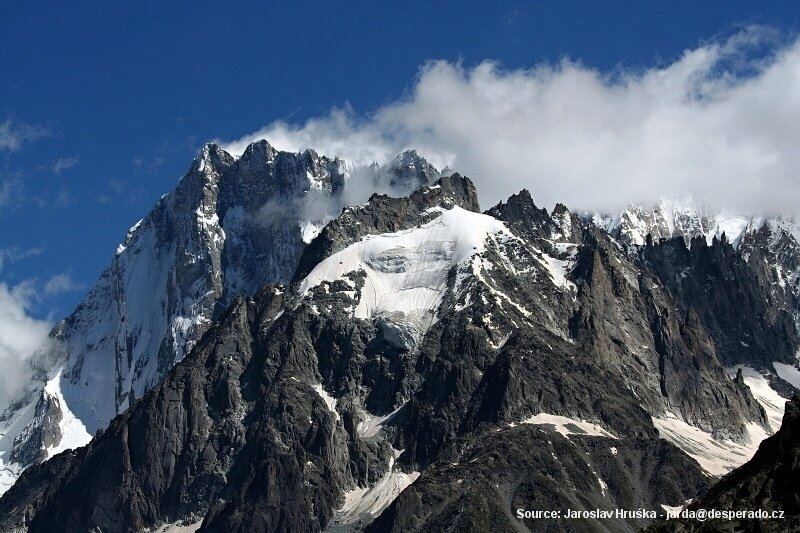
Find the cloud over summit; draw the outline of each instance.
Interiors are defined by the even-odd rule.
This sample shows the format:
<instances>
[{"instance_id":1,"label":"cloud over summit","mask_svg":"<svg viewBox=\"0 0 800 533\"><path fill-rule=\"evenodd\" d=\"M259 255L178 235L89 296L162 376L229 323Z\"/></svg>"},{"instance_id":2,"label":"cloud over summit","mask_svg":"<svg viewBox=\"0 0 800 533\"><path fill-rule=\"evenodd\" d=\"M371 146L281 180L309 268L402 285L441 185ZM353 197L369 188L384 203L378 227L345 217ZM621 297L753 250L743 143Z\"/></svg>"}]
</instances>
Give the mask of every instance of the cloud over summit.
<instances>
[{"instance_id":1,"label":"cloud over summit","mask_svg":"<svg viewBox=\"0 0 800 533\"><path fill-rule=\"evenodd\" d=\"M407 97L387 104L368 115L360 115L346 106L300 124L275 122L224 147L240 154L248 142L265 137L279 149L296 151L312 146L321 153L363 163L384 162L405 149L414 148L440 168L446 165L473 178L486 208L527 186L539 205L551 206L560 201L573 208L613 211L630 202L653 202L662 196L691 194L704 203L747 213L769 211L796 213L800 195L800 40L780 41L774 33L762 28L748 28L730 37L688 50L671 63L635 70L621 68L606 74L567 59L557 64L540 64L526 70L508 70L489 60L470 68L446 61L432 61L422 66Z\"/></svg>"}]
</instances>

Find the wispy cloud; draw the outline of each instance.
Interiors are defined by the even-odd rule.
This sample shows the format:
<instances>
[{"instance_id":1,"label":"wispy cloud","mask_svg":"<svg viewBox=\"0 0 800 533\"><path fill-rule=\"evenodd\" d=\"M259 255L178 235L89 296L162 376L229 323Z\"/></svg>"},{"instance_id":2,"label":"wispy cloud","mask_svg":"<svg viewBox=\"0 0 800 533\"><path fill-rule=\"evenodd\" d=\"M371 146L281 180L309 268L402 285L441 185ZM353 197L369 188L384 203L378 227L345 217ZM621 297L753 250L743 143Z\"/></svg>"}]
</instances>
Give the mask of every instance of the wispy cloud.
<instances>
[{"instance_id":1,"label":"wispy cloud","mask_svg":"<svg viewBox=\"0 0 800 533\"><path fill-rule=\"evenodd\" d=\"M773 31L750 27L726 39L710 42L684 52L676 61L644 69L600 72L568 59L523 70L508 70L490 60L471 68L444 61L425 63L407 96L364 116L346 107L300 124L275 122L224 147L239 154L250 141L266 137L276 148L295 151L309 147L356 162L382 162L404 149L415 148L439 167L447 165L475 179L486 207L527 186L542 206L561 201L574 208L614 210L629 202L654 200L663 195L690 194L711 205L747 211L776 210L795 212L800 204L800 127L800 41L780 42Z\"/></svg>"},{"instance_id":2,"label":"wispy cloud","mask_svg":"<svg viewBox=\"0 0 800 533\"><path fill-rule=\"evenodd\" d=\"M50 129L46 127L32 125L22 122L8 119L0 123L0 151L13 152L19 151L24 144L51 135Z\"/></svg>"},{"instance_id":3,"label":"wispy cloud","mask_svg":"<svg viewBox=\"0 0 800 533\"><path fill-rule=\"evenodd\" d=\"M28 199L31 203L41 209L48 209L53 207L64 208L70 207L75 203L76 197L73 195L68 187L65 185L56 190L47 190L43 191L39 194Z\"/></svg>"},{"instance_id":4,"label":"wispy cloud","mask_svg":"<svg viewBox=\"0 0 800 533\"><path fill-rule=\"evenodd\" d=\"M39 256L43 251L43 249L38 247L26 249L21 249L15 246L14 247L0 248L0 273L7 262L14 262L31 257Z\"/></svg>"},{"instance_id":5,"label":"wispy cloud","mask_svg":"<svg viewBox=\"0 0 800 533\"><path fill-rule=\"evenodd\" d=\"M163 157L156 155L149 159L138 157L134 158L133 162L134 170L137 171L143 171L148 174L154 174L158 171L165 161Z\"/></svg>"},{"instance_id":6,"label":"wispy cloud","mask_svg":"<svg viewBox=\"0 0 800 533\"><path fill-rule=\"evenodd\" d=\"M53 165L53 173L56 175L61 175L65 171L74 167L79 164L79 156L72 156L74 157L58 158Z\"/></svg>"},{"instance_id":7,"label":"wispy cloud","mask_svg":"<svg viewBox=\"0 0 800 533\"><path fill-rule=\"evenodd\" d=\"M74 199L68 188L62 187L55 196L53 202L55 206L60 207L68 207L73 204Z\"/></svg>"},{"instance_id":8,"label":"wispy cloud","mask_svg":"<svg viewBox=\"0 0 800 533\"><path fill-rule=\"evenodd\" d=\"M61 273L44 280L36 278L29 278L13 285L5 281L0 281L0 370L0 413L16 399L31 376L34 364L38 361L37 355L43 353L51 341L48 334L52 326L50 319L40 319L35 317L34 308L61 294L82 290L83 286L66 273ZM41 254L43 250L39 248L22 249L14 247L0 249L0 272L6 263L18 261Z\"/></svg>"},{"instance_id":9,"label":"wispy cloud","mask_svg":"<svg viewBox=\"0 0 800 533\"><path fill-rule=\"evenodd\" d=\"M43 289L44 294L48 296L54 296L64 293L77 291L83 288L81 284L75 282L69 274L62 273L52 277L45 282Z\"/></svg>"},{"instance_id":10,"label":"wispy cloud","mask_svg":"<svg viewBox=\"0 0 800 533\"><path fill-rule=\"evenodd\" d=\"M11 205L20 203L24 198L24 185L22 181L18 179L4 179L0 184L0 209Z\"/></svg>"},{"instance_id":11,"label":"wispy cloud","mask_svg":"<svg viewBox=\"0 0 800 533\"><path fill-rule=\"evenodd\" d=\"M117 179L112 179L108 181L106 189L95 196L95 200L101 204L110 204L124 199L132 203L139 202L147 191L142 186L132 186L127 180Z\"/></svg>"}]
</instances>

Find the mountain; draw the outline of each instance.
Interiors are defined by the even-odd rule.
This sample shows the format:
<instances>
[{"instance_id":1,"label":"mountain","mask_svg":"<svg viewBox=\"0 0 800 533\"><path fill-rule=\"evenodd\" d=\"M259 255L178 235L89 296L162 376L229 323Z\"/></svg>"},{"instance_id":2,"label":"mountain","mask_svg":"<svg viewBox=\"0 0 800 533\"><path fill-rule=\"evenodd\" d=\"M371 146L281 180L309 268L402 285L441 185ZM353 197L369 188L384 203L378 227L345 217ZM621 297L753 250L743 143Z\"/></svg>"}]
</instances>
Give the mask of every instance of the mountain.
<instances>
[{"instance_id":1,"label":"mountain","mask_svg":"<svg viewBox=\"0 0 800 533\"><path fill-rule=\"evenodd\" d=\"M797 461L800 456L800 397L796 396L787 404L781 429L774 435L763 441L753 458L744 465L730 473L709 489L707 493L687 507L688 512L700 509L714 509L722 511L748 511L783 512L781 517L754 518L745 516L733 519L712 519L705 523L690 519L674 519L654 525L649 531L658 532L683 531L688 533L696 531L718 531L722 532L745 531L783 532L800 530L800 468Z\"/></svg>"},{"instance_id":2,"label":"mountain","mask_svg":"<svg viewBox=\"0 0 800 533\"><path fill-rule=\"evenodd\" d=\"M784 308L792 311L799 329L800 321L797 311L800 307L800 224L791 219L781 217L743 216L710 209L696 202L690 196L661 199L654 207L648 209L640 205L632 205L615 216L599 213L583 214L583 218L592 220L596 225L605 229L614 240L627 249L635 250L644 246L649 238L654 243L679 237L683 239L688 248L694 238L703 238L709 246L714 239L727 240L762 278L761 282L773 298L782 298Z\"/></svg>"},{"instance_id":3,"label":"mountain","mask_svg":"<svg viewBox=\"0 0 800 533\"><path fill-rule=\"evenodd\" d=\"M689 198L662 199L651 210L635 204L617 215L583 214L583 220L590 220L606 230L612 238L631 255L651 254L655 250L660 257L657 261L661 269L660 277L674 290L693 300L692 305L704 310L705 317L713 323L721 319L742 321L734 337L716 336L717 342L729 345L724 352L731 354L737 352L736 343L743 348L742 353L725 361L731 374L735 375L739 367L745 367L745 380L753 387L766 380L767 387L779 392L782 399L772 401L776 430L782 415L782 405L800 385L800 374L797 369L800 354L795 349L797 333L800 329L800 224L793 220L777 216L772 217L735 215L706 208ZM777 343L757 344L751 325L745 323L750 316L773 313L769 326L777 328L780 334L770 336ZM703 240L711 251L713 242L720 242L716 250L727 249L727 260L722 255L713 260L712 271L707 271L699 264L690 265L686 260L697 254L687 253L686 248L706 249L699 245ZM734 277L740 282L724 295L712 287L720 276ZM774 312L791 315L794 327ZM715 305L712 310L707 303L724 301L726 305ZM654 244L667 242L667 246L648 247L648 241ZM750 313L740 313L740 309L749 309ZM757 370L758 376L749 370Z\"/></svg>"},{"instance_id":4,"label":"mountain","mask_svg":"<svg viewBox=\"0 0 800 533\"><path fill-rule=\"evenodd\" d=\"M0 529L46 531L54 523L68 530L124 531L189 526L202 531L460 531L468 527L474 531L636 531L654 518L641 512L606 522L588 517L579 521L525 518L525 511L571 508L575 510L654 509L678 505L705 492L715 478L746 462L772 430L777 392L761 372L776 360L789 378L798 344L793 312L782 298L767 298L745 313L724 312L728 306L754 305L772 289L765 274L726 239L671 239L626 249L614 234L559 205L551 212L537 207L526 190L481 213L472 181L453 173L400 198L375 194L365 203L343 209L299 254L290 283L267 283L252 295L234 298L228 309L216 315L187 355L86 445L29 467L0 500ZM785 390L792 385L772 376Z\"/></svg>"},{"instance_id":5,"label":"mountain","mask_svg":"<svg viewBox=\"0 0 800 533\"><path fill-rule=\"evenodd\" d=\"M725 213L707 208L690 197L662 198L653 208L647 208L641 205L631 205L615 216L598 213L591 215L597 225L604 228L617 240L625 245L643 246L649 234L654 242L680 236L688 243L693 237L704 237L710 245L713 236L719 238L724 232L730 242L734 242L754 224L758 225L759 220L738 215Z\"/></svg>"},{"instance_id":6,"label":"mountain","mask_svg":"<svg viewBox=\"0 0 800 533\"><path fill-rule=\"evenodd\" d=\"M213 321L240 295L252 295L264 283L289 282L305 247L344 204L379 188L406 191L431 181L438 172L413 151L406 152L384 166L361 168L337 159L330 159L310 150L299 153L280 152L264 141L251 144L241 156L235 158L214 144L207 144L173 191L161 197L152 211L130 229L108 266L73 313L54 327L52 340L24 394L0 416L0 494L9 488L24 467L51 457L64 450L87 444L94 434L160 382L167 372L190 351Z\"/></svg>"}]
</instances>

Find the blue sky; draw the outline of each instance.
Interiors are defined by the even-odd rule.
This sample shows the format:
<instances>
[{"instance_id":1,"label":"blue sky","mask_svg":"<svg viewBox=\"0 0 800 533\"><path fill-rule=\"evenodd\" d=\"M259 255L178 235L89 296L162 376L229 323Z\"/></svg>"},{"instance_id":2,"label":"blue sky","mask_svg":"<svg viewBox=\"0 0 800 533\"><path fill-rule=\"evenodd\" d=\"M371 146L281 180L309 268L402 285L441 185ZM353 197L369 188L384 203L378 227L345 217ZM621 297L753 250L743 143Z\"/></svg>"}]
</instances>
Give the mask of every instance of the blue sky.
<instances>
[{"instance_id":1,"label":"blue sky","mask_svg":"<svg viewBox=\"0 0 800 533\"><path fill-rule=\"evenodd\" d=\"M349 106L350 120L358 122L409 98L420 86L420 80L434 82L448 76L475 80L472 69L490 59L504 72L558 64L566 57L579 63L577 72L632 73L668 67L690 50L724 40L755 23L776 30L771 46L779 48L794 39L800 18L798 2L557 2L506 2L491 7L486 2L227 2L223 4L87 2L16 3L5 7L0 24L0 204L0 283L36 319L56 320L69 313L108 262L128 228L147 212L161 194L171 190L205 140L235 140L276 121L296 126L329 114L330 109ZM445 60L440 69L419 70L431 60Z\"/></svg>"}]
</instances>

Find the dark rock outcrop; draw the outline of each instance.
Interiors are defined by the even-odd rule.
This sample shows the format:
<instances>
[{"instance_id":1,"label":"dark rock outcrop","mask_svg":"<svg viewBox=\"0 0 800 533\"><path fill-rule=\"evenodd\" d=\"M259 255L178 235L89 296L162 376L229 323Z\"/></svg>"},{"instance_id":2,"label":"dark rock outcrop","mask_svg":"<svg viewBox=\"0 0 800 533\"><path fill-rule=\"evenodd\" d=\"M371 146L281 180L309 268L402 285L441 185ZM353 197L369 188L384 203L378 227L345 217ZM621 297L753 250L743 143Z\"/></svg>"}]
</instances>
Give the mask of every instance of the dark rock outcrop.
<instances>
[{"instance_id":1,"label":"dark rock outcrop","mask_svg":"<svg viewBox=\"0 0 800 533\"><path fill-rule=\"evenodd\" d=\"M786 293L774 291L774 284L762 261L747 261L725 240L714 239L709 247L702 236L691 240L690 247L686 247L682 238L676 238L643 248L641 253L646 264L655 271L664 284L676 297L682 312L692 311L699 315L713 337L720 360L727 366L744 364L761 369L769 369L773 361L793 364L800 341Z\"/></svg>"}]
</instances>

